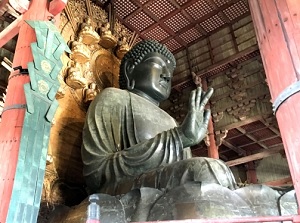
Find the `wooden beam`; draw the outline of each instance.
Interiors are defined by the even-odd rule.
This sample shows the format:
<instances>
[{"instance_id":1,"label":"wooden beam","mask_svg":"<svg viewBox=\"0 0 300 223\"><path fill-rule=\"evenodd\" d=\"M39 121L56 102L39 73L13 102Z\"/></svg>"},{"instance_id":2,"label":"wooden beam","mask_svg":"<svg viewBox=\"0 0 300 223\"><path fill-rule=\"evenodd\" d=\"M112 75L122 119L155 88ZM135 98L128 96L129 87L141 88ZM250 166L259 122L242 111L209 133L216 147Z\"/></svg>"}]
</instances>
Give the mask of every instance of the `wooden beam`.
<instances>
[{"instance_id":1,"label":"wooden beam","mask_svg":"<svg viewBox=\"0 0 300 223\"><path fill-rule=\"evenodd\" d=\"M0 48L4 45L15 36L19 33L20 25L24 22L23 19L23 15L21 15L13 22L3 30L0 34Z\"/></svg>"},{"instance_id":2,"label":"wooden beam","mask_svg":"<svg viewBox=\"0 0 300 223\"><path fill-rule=\"evenodd\" d=\"M256 92L251 98L249 97L248 97L242 101L235 102L233 102L237 104L252 100L252 99L256 99L258 98L269 94L269 91L267 87L263 88L261 80L257 80L259 81L255 81L251 83L242 88L245 90L247 90L257 88L255 89L260 88L261 90ZM230 91L226 92L225 92L221 95L216 96L212 98L210 100L215 102L220 100L226 98L230 97L230 93L231 94L233 90ZM226 108L228 108L234 106L234 105L232 102L230 106L229 104ZM218 89L214 87L212 87L215 89ZM261 89L262 87L263 89ZM224 109L225 111L225 108Z\"/></svg>"},{"instance_id":3,"label":"wooden beam","mask_svg":"<svg viewBox=\"0 0 300 223\"><path fill-rule=\"evenodd\" d=\"M219 155L220 159L226 162L227 160L228 162L228 158L224 155L219 153Z\"/></svg>"},{"instance_id":4,"label":"wooden beam","mask_svg":"<svg viewBox=\"0 0 300 223\"><path fill-rule=\"evenodd\" d=\"M257 178L256 167L253 161L249 162L246 165L246 169L247 169L246 173L247 177L247 182L251 184L256 184L258 180Z\"/></svg>"},{"instance_id":5,"label":"wooden beam","mask_svg":"<svg viewBox=\"0 0 300 223\"><path fill-rule=\"evenodd\" d=\"M249 76L254 75L260 72L264 72L263 67L259 67L261 68L252 69L254 70L247 71L247 73L243 74L244 73L238 74L244 77L245 78ZM218 84L216 84L215 83L214 88L217 89L228 86L232 81L232 79L227 79L229 80L224 80L224 81ZM259 80L260 80L261 83L265 83L265 77L261 77L261 79L259 75L256 79ZM255 57L251 59L253 60L253 61L257 59ZM243 66L243 64L240 65ZM247 61L249 61L248 59Z\"/></svg>"},{"instance_id":6,"label":"wooden beam","mask_svg":"<svg viewBox=\"0 0 300 223\"><path fill-rule=\"evenodd\" d=\"M180 12L184 9L197 2L197 0L190 0L185 3L179 8L176 9L169 13L158 21L159 25L165 27L164 22L173 16ZM143 33L145 33L153 29L157 24L155 24L155 23L151 25L144 30L143 29ZM152 1L148 1L143 7L143 9L148 7L151 3L152 5ZM172 31L171 35L174 37L175 33Z\"/></svg>"},{"instance_id":7,"label":"wooden beam","mask_svg":"<svg viewBox=\"0 0 300 223\"><path fill-rule=\"evenodd\" d=\"M240 156L244 156L246 155L246 151L240 148L235 146L228 142L224 139L223 140L222 144L232 150L239 154Z\"/></svg>"},{"instance_id":8,"label":"wooden beam","mask_svg":"<svg viewBox=\"0 0 300 223\"><path fill-rule=\"evenodd\" d=\"M243 128L239 127L236 128L236 129L248 138L262 147L262 148L267 149L269 148L254 137L247 133Z\"/></svg>"},{"instance_id":9,"label":"wooden beam","mask_svg":"<svg viewBox=\"0 0 300 223\"><path fill-rule=\"evenodd\" d=\"M273 181L263 182L264 185L273 186L278 186L291 185L293 184L292 179L291 177L285 177L287 178L278 179Z\"/></svg>"},{"instance_id":10,"label":"wooden beam","mask_svg":"<svg viewBox=\"0 0 300 223\"><path fill-rule=\"evenodd\" d=\"M281 136L280 131L272 125L268 123L265 119L263 119L260 121L264 124L272 131L278 136Z\"/></svg>"},{"instance_id":11,"label":"wooden beam","mask_svg":"<svg viewBox=\"0 0 300 223\"><path fill-rule=\"evenodd\" d=\"M256 142L265 141L271 139L277 138L278 136L279 135L274 135L269 137L268 137L260 139L261 140L257 140L252 142L246 143L240 146L241 148L251 145L258 143Z\"/></svg>"},{"instance_id":12,"label":"wooden beam","mask_svg":"<svg viewBox=\"0 0 300 223\"><path fill-rule=\"evenodd\" d=\"M262 159L266 157L268 157L274 154L281 152L283 150L283 146L281 145L270 148L269 148L269 149L255 154L240 158L226 162L226 163L229 167L232 166L241 165L239 164L247 163L251 161Z\"/></svg>"},{"instance_id":13,"label":"wooden beam","mask_svg":"<svg viewBox=\"0 0 300 223\"><path fill-rule=\"evenodd\" d=\"M272 115L271 111L270 110L270 114L266 114L254 116L246 119L242 121L236 122L230 124L226 124L222 126L219 126L215 124L215 131L223 129L227 129L228 130L242 126L259 120L263 117L261 116L267 115L265 116Z\"/></svg>"},{"instance_id":14,"label":"wooden beam","mask_svg":"<svg viewBox=\"0 0 300 223\"><path fill-rule=\"evenodd\" d=\"M187 46L185 49L186 53L187 61L190 72L191 77L193 75L191 73L193 72L191 64L190 52L189 51Z\"/></svg>"},{"instance_id":15,"label":"wooden beam","mask_svg":"<svg viewBox=\"0 0 300 223\"><path fill-rule=\"evenodd\" d=\"M254 130L250 131L247 132L250 134L261 130L268 129L268 127L264 126L262 127L259 127ZM233 139L241 136L241 134L237 135L236 135L229 137L226 138L228 139ZM243 146L246 145L245 143ZM248 143L251 144L253 143Z\"/></svg>"},{"instance_id":16,"label":"wooden beam","mask_svg":"<svg viewBox=\"0 0 300 223\"><path fill-rule=\"evenodd\" d=\"M229 57L214 64L204 69L199 73L197 75L201 77L206 75L205 74L213 71L219 68L242 57L246 55L250 54L256 51L258 51L258 46L254 46L247 48L247 49L240 52ZM191 77L187 77L179 80L173 83L172 82L172 87L174 88L185 83L190 81L191 79Z\"/></svg>"}]
</instances>

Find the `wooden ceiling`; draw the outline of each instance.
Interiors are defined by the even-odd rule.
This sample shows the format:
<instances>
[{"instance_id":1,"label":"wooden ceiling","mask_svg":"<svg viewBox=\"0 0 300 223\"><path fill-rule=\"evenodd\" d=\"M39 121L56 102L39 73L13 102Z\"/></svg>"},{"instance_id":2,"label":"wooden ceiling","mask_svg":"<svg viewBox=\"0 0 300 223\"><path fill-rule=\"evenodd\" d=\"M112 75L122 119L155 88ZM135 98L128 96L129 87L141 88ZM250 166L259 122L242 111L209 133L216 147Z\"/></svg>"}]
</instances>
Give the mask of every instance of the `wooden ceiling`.
<instances>
[{"instance_id":1,"label":"wooden ceiling","mask_svg":"<svg viewBox=\"0 0 300 223\"><path fill-rule=\"evenodd\" d=\"M115 0L114 3L115 9L119 20L132 31L134 31L138 34L140 39L155 39L166 45L173 53L177 52L198 41L207 37L212 33L241 19L249 14L249 8L246 0L167 0L163 1L159 0Z\"/></svg>"},{"instance_id":2,"label":"wooden ceiling","mask_svg":"<svg viewBox=\"0 0 300 223\"><path fill-rule=\"evenodd\" d=\"M261 63L260 56L247 0L118 0L111 1L103 0L94 0L93 2L105 8L109 3L113 2L117 18L128 28L129 32L134 32L138 34L137 42L143 39L155 39L164 44L173 52L177 61L177 67L174 73L172 94L169 100L162 104L162 108L171 114L179 123L183 119L187 110L187 104L189 92L196 87L191 75L192 71L199 77L206 80L209 86L219 89L228 89L216 93L211 104L216 136L221 138L219 147L221 160L227 161L272 149L282 147L282 142L276 121L272 113L270 98L264 73L263 66L250 66L246 65ZM16 38L1 48L0 61L5 57L12 60ZM1 30L15 18L16 12L9 12L10 8L6 8L1 15ZM1 66L0 90L6 89L9 72ZM193 148L195 156L207 156L206 146L202 143ZM240 85L234 86L237 81L234 74L241 66L244 70L244 74L237 75ZM250 108L242 114L237 114L231 111L242 112L239 108L248 106ZM224 117L219 123L215 120L223 113ZM245 88L247 91L240 93L236 91L240 88ZM229 103L231 107L223 105L218 107L221 103ZM241 98L232 96L233 94L242 95ZM255 103L253 108L247 105ZM254 95L253 91L259 92Z\"/></svg>"}]
</instances>

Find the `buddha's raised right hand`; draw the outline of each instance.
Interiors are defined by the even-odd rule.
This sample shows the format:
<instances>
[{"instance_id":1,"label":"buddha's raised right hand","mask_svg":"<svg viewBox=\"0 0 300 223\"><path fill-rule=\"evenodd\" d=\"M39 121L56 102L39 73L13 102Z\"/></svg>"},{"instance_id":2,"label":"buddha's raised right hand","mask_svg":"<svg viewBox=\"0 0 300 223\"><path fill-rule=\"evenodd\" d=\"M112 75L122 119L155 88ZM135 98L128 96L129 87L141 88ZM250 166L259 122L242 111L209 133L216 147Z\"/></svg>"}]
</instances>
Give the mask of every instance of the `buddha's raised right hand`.
<instances>
[{"instance_id":1,"label":"buddha's raised right hand","mask_svg":"<svg viewBox=\"0 0 300 223\"><path fill-rule=\"evenodd\" d=\"M210 110L204 108L213 93L213 89L209 88L207 92L202 91L202 87L198 87L198 88L192 91L190 96L189 105L189 110L182 124L178 128L179 132L184 148L198 144L205 136L207 129L210 116Z\"/></svg>"}]
</instances>

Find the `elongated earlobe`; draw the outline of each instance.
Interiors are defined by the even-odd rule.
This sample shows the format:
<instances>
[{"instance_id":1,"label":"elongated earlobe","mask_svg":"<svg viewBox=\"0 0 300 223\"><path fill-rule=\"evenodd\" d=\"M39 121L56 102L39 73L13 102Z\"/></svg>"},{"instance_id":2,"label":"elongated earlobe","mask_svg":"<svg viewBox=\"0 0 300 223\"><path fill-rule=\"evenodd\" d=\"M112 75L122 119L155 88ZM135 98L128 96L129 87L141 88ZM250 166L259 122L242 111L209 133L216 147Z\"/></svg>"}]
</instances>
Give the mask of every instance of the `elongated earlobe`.
<instances>
[{"instance_id":1,"label":"elongated earlobe","mask_svg":"<svg viewBox=\"0 0 300 223\"><path fill-rule=\"evenodd\" d=\"M127 85L127 89L130 91L134 89L135 84L135 80L130 81L127 75L126 74Z\"/></svg>"},{"instance_id":2,"label":"elongated earlobe","mask_svg":"<svg viewBox=\"0 0 300 223\"><path fill-rule=\"evenodd\" d=\"M127 90L131 91L132 90L133 90L135 85L135 81L133 78L131 81L129 77L133 76L131 75L135 67L135 66L128 61L127 63L126 61L125 68L125 72L126 84Z\"/></svg>"}]
</instances>

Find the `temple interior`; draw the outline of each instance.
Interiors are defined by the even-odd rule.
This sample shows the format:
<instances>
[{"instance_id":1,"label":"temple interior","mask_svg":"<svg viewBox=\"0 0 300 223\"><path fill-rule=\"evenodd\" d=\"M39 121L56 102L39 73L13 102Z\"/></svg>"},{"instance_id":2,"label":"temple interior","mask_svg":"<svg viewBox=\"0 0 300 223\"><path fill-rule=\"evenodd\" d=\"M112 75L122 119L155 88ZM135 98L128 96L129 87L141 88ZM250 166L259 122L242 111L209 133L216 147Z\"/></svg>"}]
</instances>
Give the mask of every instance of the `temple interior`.
<instances>
[{"instance_id":1,"label":"temple interior","mask_svg":"<svg viewBox=\"0 0 300 223\"><path fill-rule=\"evenodd\" d=\"M204 89L210 87L214 89L214 93L210 100L211 118L206 138L199 144L191 148L194 157L210 157L222 160L230 167L239 186L254 184L263 184L281 189L293 188L293 183L283 141L274 111L273 105L275 98L271 96L264 66L264 60L261 55L249 0L113 0L70 0L60 15L58 29L72 52L62 54L63 65L58 77L60 85L56 97L59 104L51 125L38 222L46 222L52 208L61 205L73 206L79 204L87 195L85 183L82 173L82 164L80 151L82 140L82 133L86 112L90 103L101 90L108 87L119 87L118 80L120 60L133 45L145 39L154 39L164 44L174 55L177 65L172 78L172 90L169 99L160 104L161 108L173 117L178 123L182 122L187 112L190 92L200 86ZM10 79L18 36L16 35L0 48L0 115L5 107L6 94ZM1 0L0 5L0 31L4 31L21 16L22 12L18 11L11 1Z\"/></svg>"}]
</instances>

